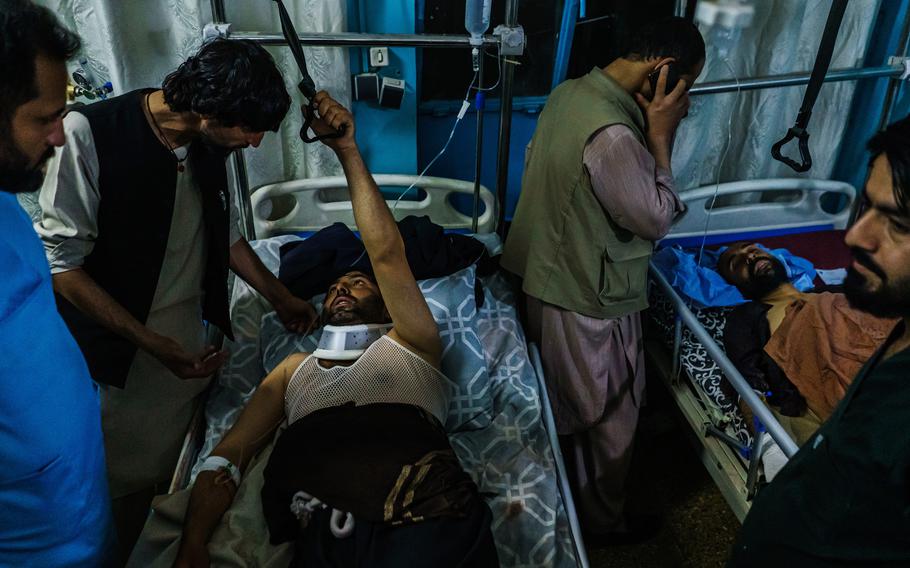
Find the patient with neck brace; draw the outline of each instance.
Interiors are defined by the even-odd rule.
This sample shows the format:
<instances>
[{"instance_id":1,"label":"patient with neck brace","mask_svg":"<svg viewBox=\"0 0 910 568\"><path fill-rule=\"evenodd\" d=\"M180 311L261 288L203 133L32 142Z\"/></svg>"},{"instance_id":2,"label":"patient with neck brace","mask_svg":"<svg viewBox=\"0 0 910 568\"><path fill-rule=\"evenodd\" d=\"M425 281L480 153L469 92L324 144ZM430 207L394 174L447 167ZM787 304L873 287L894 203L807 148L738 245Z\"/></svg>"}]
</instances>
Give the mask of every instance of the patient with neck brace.
<instances>
[{"instance_id":1,"label":"patient with neck brace","mask_svg":"<svg viewBox=\"0 0 910 568\"><path fill-rule=\"evenodd\" d=\"M281 424L287 426L278 436L264 472L262 507L272 543L295 542L294 565L371 566L498 566L491 530L491 513L472 480L459 465L444 428L448 403L447 381L439 369L443 350L437 325L409 267L403 242L395 221L357 149L352 115L323 91L314 98L319 110L312 127L317 134L332 134L344 127L344 136L322 140L336 153L347 177L355 217L373 272L352 271L339 275L326 292L321 319L326 331L314 354L300 353L286 358L263 381L236 422L203 465L193 487L176 566L207 566L209 562L207 543L223 514L231 505L243 472Z\"/></svg>"},{"instance_id":2,"label":"patient with neck brace","mask_svg":"<svg viewBox=\"0 0 910 568\"><path fill-rule=\"evenodd\" d=\"M802 444L831 414L852 380L864 363L886 339L897 321L878 318L850 307L843 294L830 292L800 292L790 282L786 267L781 260L756 243L739 242L730 245L721 255L716 269L726 281L735 286L749 302L735 308L727 317L724 335L724 345L727 355L754 389L762 393L774 414L798 444ZM725 393L736 398L732 386L725 382Z\"/></svg>"}]
</instances>

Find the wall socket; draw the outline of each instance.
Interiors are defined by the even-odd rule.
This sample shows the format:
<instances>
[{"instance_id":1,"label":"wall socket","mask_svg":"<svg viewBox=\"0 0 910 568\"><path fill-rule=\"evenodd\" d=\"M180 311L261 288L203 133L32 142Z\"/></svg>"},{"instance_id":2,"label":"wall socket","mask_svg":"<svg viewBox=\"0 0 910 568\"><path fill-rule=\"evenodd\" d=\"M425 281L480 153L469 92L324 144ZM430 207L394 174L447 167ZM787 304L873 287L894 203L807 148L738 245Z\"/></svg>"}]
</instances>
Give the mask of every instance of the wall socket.
<instances>
[{"instance_id":1,"label":"wall socket","mask_svg":"<svg viewBox=\"0 0 910 568\"><path fill-rule=\"evenodd\" d=\"M369 49L370 67L384 67L389 65L389 53L387 47L374 47Z\"/></svg>"}]
</instances>

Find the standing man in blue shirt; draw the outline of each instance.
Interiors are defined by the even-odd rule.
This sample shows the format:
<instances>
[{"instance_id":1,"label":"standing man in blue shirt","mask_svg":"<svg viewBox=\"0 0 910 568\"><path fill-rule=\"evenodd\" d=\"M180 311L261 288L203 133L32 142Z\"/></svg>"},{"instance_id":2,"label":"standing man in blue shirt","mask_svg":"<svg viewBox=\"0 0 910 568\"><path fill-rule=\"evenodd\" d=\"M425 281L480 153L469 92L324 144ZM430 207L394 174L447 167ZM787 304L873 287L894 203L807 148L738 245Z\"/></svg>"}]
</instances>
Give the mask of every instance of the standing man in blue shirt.
<instances>
[{"instance_id":1,"label":"standing man in blue shirt","mask_svg":"<svg viewBox=\"0 0 910 568\"><path fill-rule=\"evenodd\" d=\"M0 83L0 293L0 535L0 566L98 566L106 563L114 551L98 398L81 353L56 309L48 264L40 241L14 194L38 190L42 181L44 164L65 141L62 121L66 98L66 61L79 47L79 38L61 26L51 11L25 0L0 0L0 66L6 78Z\"/></svg>"}]
</instances>

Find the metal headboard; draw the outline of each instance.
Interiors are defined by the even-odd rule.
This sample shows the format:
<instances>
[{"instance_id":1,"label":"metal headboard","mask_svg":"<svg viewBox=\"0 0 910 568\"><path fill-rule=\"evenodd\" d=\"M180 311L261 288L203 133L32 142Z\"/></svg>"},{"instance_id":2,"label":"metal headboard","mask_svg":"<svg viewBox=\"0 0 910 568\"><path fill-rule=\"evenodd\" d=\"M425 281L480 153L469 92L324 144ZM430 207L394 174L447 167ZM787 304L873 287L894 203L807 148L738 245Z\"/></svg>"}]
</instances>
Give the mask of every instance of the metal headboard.
<instances>
[{"instance_id":1,"label":"metal headboard","mask_svg":"<svg viewBox=\"0 0 910 568\"><path fill-rule=\"evenodd\" d=\"M251 200L257 238L263 238L286 233L317 231L335 222L342 222L355 229L354 218L346 179L342 176L294 180L261 186L252 193ZM413 195L419 190L425 191L425 197L417 201L403 199L396 204L394 200L387 201L397 220L409 215L427 215L435 223L446 229L471 229L472 217L457 210L449 198L460 193L473 199L474 191L474 182L445 178L390 174L376 174L372 176L381 188L394 188L402 190L414 184ZM480 186L480 198L484 205L484 211L478 218L477 233L488 233L495 230L496 212L496 202L492 193L484 186ZM282 196L293 196L294 201L285 214L274 214Z\"/></svg>"}]
</instances>

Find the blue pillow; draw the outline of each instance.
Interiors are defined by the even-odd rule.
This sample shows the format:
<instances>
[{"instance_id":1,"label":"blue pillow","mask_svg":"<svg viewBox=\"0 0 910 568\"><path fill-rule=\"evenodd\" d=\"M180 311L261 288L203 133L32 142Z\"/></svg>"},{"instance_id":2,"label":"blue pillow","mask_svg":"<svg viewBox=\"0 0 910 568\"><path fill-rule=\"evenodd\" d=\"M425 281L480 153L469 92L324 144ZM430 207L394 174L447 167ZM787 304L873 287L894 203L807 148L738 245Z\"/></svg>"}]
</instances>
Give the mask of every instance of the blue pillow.
<instances>
[{"instance_id":1,"label":"blue pillow","mask_svg":"<svg viewBox=\"0 0 910 568\"><path fill-rule=\"evenodd\" d=\"M492 422L493 402L485 356L477 328L478 313L475 297L475 268L471 266L446 277L422 280L418 284L437 323L443 348L441 370L448 380L450 388L448 414L445 425L448 432L470 431L485 428ZM288 356L294 353L313 351L318 343L319 330L306 337L288 333L274 312L263 317L260 337L262 348L264 369L269 372ZM314 306L320 310L324 295L313 297Z\"/></svg>"}]
</instances>

